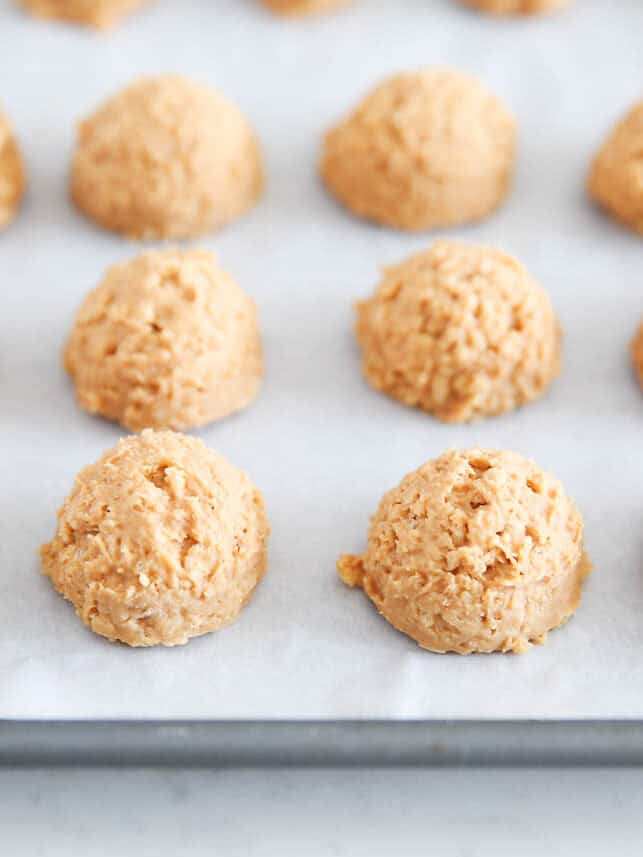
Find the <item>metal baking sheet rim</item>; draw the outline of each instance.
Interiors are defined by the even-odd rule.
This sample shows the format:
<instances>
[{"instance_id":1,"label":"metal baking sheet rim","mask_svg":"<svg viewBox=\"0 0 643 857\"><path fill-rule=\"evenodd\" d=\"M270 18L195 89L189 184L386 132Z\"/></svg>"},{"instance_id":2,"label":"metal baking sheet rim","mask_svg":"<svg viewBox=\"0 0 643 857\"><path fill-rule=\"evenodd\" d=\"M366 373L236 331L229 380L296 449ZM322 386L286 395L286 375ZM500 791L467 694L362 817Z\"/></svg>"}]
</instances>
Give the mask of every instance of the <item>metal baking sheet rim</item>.
<instances>
[{"instance_id":1,"label":"metal baking sheet rim","mask_svg":"<svg viewBox=\"0 0 643 857\"><path fill-rule=\"evenodd\" d=\"M48 767L179 768L412 766L419 767L643 767L643 720L455 721L30 721L0 720L0 767Z\"/></svg>"}]
</instances>

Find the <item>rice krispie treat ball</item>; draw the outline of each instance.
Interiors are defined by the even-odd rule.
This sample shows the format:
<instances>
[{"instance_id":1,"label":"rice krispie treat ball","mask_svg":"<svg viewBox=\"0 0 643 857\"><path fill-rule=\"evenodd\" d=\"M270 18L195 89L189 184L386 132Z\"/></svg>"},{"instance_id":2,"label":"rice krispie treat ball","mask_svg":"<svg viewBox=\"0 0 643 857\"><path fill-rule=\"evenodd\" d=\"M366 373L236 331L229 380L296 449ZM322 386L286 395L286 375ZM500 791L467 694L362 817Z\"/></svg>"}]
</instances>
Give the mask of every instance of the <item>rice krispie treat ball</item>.
<instances>
[{"instance_id":1,"label":"rice krispie treat ball","mask_svg":"<svg viewBox=\"0 0 643 857\"><path fill-rule=\"evenodd\" d=\"M507 412L540 396L560 372L561 331L548 295L517 260L496 249L452 240L439 240L429 249L387 270L373 297L357 305L356 335L361 346L364 376L373 387L410 406L417 407L447 422L460 422Z\"/></svg>"},{"instance_id":2,"label":"rice krispie treat ball","mask_svg":"<svg viewBox=\"0 0 643 857\"><path fill-rule=\"evenodd\" d=\"M58 516L58 528L52 541L41 548L43 574L50 577L55 588L75 606L78 616L96 634L134 646L177 645L231 623L249 601L266 568L269 530L262 497L247 475L207 448L200 440L173 433L146 431L140 436L127 438L80 472Z\"/></svg>"},{"instance_id":3,"label":"rice krispie treat ball","mask_svg":"<svg viewBox=\"0 0 643 857\"><path fill-rule=\"evenodd\" d=\"M552 12L569 4L570 0L459 0L465 5L488 13L500 15L509 14L520 14L524 15L545 13Z\"/></svg>"},{"instance_id":4,"label":"rice krispie treat ball","mask_svg":"<svg viewBox=\"0 0 643 857\"><path fill-rule=\"evenodd\" d=\"M514 167L516 140L516 123L510 112L481 82L458 71L446 69L401 74L384 82L365 98L352 114L326 135L320 169L325 183L338 200L355 214L381 224L408 230L424 230L480 220L490 214L506 197Z\"/></svg>"},{"instance_id":5,"label":"rice krispie treat ball","mask_svg":"<svg viewBox=\"0 0 643 857\"><path fill-rule=\"evenodd\" d=\"M338 563L339 574L348 585L362 587L384 618L423 647L436 652L526 652L532 643L543 643L548 632L572 616L579 603L583 582L591 568L583 548L583 519L558 480L515 452L473 449L462 452L450 451L406 476L398 487L385 494L371 523L367 552L360 556L342 556Z\"/></svg>"},{"instance_id":6,"label":"rice krispie treat ball","mask_svg":"<svg viewBox=\"0 0 643 857\"><path fill-rule=\"evenodd\" d=\"M10 124L6 116L0 112L0 229L6 227L14 218L24 193L26 183L23 162Z\"/></svg>"},{"instance_id":7,"label":"rice krispie treat ball","mask_svg":"<svg viewBox=\"0 0 643 857\"><path fill-rule=\"evenodd\" d=\"M589 178L589 191L593 198L615 218L632 229L643 234L643 101L641 101L616 125L597 155L592 165Z\"/></svg>"},{"instance_id":8,"label":"rice krispie treat ball","mask_svg":"<svg viewBox=\"0 0 643 857\"><path fill-rule=\"evenodd\" d=\"M93 116L81 123L77 147L72 166L71 194L78 207L98 224L132 238L190 238L218 228L238 217L255 203L262 190L263 176L259 148L254 132L237 107L216 91L176 76L162 76L138 80L105 103Z\"/></svg>"},{"instance_id":9,"label":"rice krispie treat ball","mask_svg":"<svg viewBox=\"0 0 643 857\"><path fill-rule=\"evenodd\" d=\"M643 389L643 322L641 322L631 346L633 364L635 369L642 389Z\"/></svg>"},{"instance_id":10,"label":"rice krispie treat ball","mask_svg":"<svg viewBox=\"0 0 643 857\"><path fill-rule=\"evenodd\" d=\"M261 0L266 7L278 14L287 15L302 15L330 11L341 6L347 5L352 0Z\"/></svg>"},{"instance_id":11,"label":"rice krispie treat ball","mask_svg":"<svg viewBox=\"0 0 643 857\"><path fill-rule=\"evenodd\" d=\"M182 429L193 428L221 418L247 406L256 396L262 376L262 353L254 303L229 275L220 270L213 255L203 250L149 252L110 268L100 285L87 296L80 309L64 352L64 365L74 380L79 404L88 411L115 420L134 432L147 427Z\"/></svg>"},{"instance_id":12,"label":"rice krispie treat ball","mask_svg":"<svg viewBox=\"0 0 643 857\"><path fill-rule=\"evenodd\" d=\"M21 0L22 6L28 11L35 15L46 18L59 19L92 26L102 29L108 28L114 25L127 14L142 6L148 0Z\"/></svg>"}]
</instances>

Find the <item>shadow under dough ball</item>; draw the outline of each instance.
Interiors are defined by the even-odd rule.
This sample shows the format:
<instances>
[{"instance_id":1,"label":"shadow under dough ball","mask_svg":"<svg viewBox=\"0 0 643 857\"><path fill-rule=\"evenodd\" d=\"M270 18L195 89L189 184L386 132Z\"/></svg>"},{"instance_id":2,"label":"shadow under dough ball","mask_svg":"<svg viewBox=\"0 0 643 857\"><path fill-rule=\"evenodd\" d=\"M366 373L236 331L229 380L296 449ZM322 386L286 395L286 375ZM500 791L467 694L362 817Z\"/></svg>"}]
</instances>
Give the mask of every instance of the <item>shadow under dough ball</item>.
<instances>
[{"instance_id":1,"label":"shadow under dough ball","mask_svg":"<svg viewBox=\"0 0 643 857\"><path fill-rule=\"evenodd\" d=\"M458 0L461 4L487 13L499 15L526 15L548 13L555 11L568 5L572 0Z\"/></svg>"},{"instance_id":2,"label":"shadow under dough ball","mask_svg":"<svg viewBox=\"0 0 643 857\"><path fill-rule=\"evenodd\" d=\"M278 14L296 16L317 13L328 12L340 7L348 5L353 0L262 0L264 6Z\"/></svg>"},{"instance_id":3,"label":"shadow under dough ball","mask_svg":"<svg viewBox=\"0 0 643 857\"><path fill-rule=\"evenodd\" d=\"M263 189L263 174L258 143L254 132L237 107L216 91L175 75L138 80L109 100L92 116L81 123L71 171L71 192L74 202L85 214L104 227L136 239L186 239L214 230L237 218L255 203Z\"/></svg>"},{"instance_id":4,"label":"shadow under dough ball","mask_svg":"<svg viewBox=\"0 0 643 857\"><path fill-rule=\"evenodd\" d=\"M24 194L26 182L23 161L10 124L6 116L0 112L0 229L6 228L14 219L21 201Z\"/></svg>"},{"instance_id":5,"label":"shadow under dough ball","mask_svg":"<svg viewBox=\"0 0 643 857\"><path fill-rule=\"evenodd\" d=\"M181 645L192 637L215 631L232 622L249 601L266 568L269 531L262 497L247 475L207 448L200 440L169 432L145 431L141 436L129 437L80 472L58 516L57 531L52 541L41 548L42 569L59 593L72 602L80 619L96 634L134 646Z\"/></svg>"},{"instance_id":6,"label":"shadow under dough ball","mask_svg":"<svg viewBox=\"0 0 643 857\"><path fill-rule=\"evenodd\" d=\"M643 234L643 100L634 106L630 111L615 127L594 159L590 172L588 183L589 192L596 202L617 220L637 232Z\"/></svg>"},{"instance_id":7,"label":"shadow under dough ball","mask_svg":"<svg viewBox=\"0 0 643 857\"><path fill-rule=\"evenodd\" d=\"M357 305L356 333L362 352L363 373L370 385L409 406L417 407L447 422L460 422L505 413L542 395L560 371L561 330L548 295L517 260L497 249L444 239L435 242L430 249L388 269L373 296Z\"/></svg>"},{"instance_id":8,"label":"shadow under dough ball","mask_svg":"<svg viewBox=\"0 0 643 857\"><path fill-rule=\"evenodd\" d=\"M578 606L584 581L591 568L583 548L583 519L559 482L523 457L513 452L475 449L446 453L406 476L396 488L385 494L371 523L366 554L342 556L337 564L340 576L348 585L361 587L388 621L423 647L438 653L526 652L533 643L543 643L548 633L569 618Z\"/></svg>"},{"instance_id":9,"label":"shadow under dough ball","mask_svg":"<svg viewBox=\"0 0 643 857\"><path fill-rule=\"evenodd\" d=\"M57 19L96 27L100 29L110 28L120 21L127 14L143 6L149 0L20 0L21 4L26 10L35 15L46 18Z\"/></svg>"},{"instance_id":10,"label":"shadow under dough ball","mask_svg":"<svg viewBox=\"0 0 643 857\"><path fill-rule=\"evenodd\" d=\"M255 305L234 280L217 266L214 256L206 250L170 250L149 252L110 268L99 286L87 295L80 309L64 351L64 364L75 383L78 402L87 411L117 421L132 431L149 428L185 429L199 427L246 407L256 397L262 378L262 352Z\"/></svg>"},{"instance_id":11,"label":"shadow under dough ball","mask_svg":"<svg viewBox=\"0 0 643 857\"><path fill-rule=\"evenodd\" d=\"M348 117L326 135L319 169L328 188L344 206L357 215L384 225L407 230L425 230L476 221L486 217L502 203L508 191L514 168L516 141L516 123L511 113L482 83L463 73L449 69L431 69L413 73L400 74L384 82L368 95Z\"/></svg>"},{"instance_id":12,"label":"shadow under dough ball","mask_svg":"<svg viewBox=\"0 0 643 857\"><path fill-rule=\"evenodd\" d=\"M642 390L643 390L643 322L641 322L638 329L631 346L632 361Z\"/></svg>"}]
</instances>

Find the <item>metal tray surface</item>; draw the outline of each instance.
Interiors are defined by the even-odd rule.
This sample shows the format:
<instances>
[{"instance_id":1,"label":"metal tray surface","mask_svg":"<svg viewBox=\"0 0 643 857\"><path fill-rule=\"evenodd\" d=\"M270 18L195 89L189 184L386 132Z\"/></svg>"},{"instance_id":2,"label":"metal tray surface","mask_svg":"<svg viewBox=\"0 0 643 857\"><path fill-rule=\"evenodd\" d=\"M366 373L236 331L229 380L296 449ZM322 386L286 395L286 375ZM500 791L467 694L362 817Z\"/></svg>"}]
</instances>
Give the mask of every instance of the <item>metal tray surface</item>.
<instances>
[{"instance_id":1,"label":"metal tray surface","mask_svg":"<svg viewBox=\"0 0 643 857\"><path fill-rule=\"evenodd\" d=\"M643 724L639 721L522 721L443 721L421 722L364 721L270 722L86 722L0 722L0 767L139 767L162 768L291 767L628 767L643 766Z\"/></svg>"},{"instance_id":2,"label":"metal tray surface","mask_svg":"<svg viewBox=\"0 0 643 857\"><path fill-rule=\"evenodd\" d=\"M27 162L30 192L16 222L0 236L3 306L0 322L0 762L5 765L634 765L643 762L643 646L640 515L643 504L642 399L628 361L627 346L642 311L640 238L613 224L589 203L583 189L589 161L610 127L641 94L643 7L639 0L578 0L556 15L512 20L477 15L452 0L357 0L340 13L290 22L271 15L255 0L158 0L107 35L29 18L8 1L0 4L2 106L13 119ZM79 412L58 358L74 312L109 264L137 253L140 248L91 226L69 204L66 182L76 123L106 97L139 75L171 71L211 83L237 102L258 129L269 182L260 204L241 221L202 241L258 303L266 354L266 380L261 395L248 411L198 433L206 442L249 472L265 495L273 530L269 571L257 594L235 626L176 650L135 652L103 642L86 631L38 572L37 547L53 533L55 513L78 470L116 442L122 430ZM505 205L485 223L450 232L468 240L496 244L518 256L549 291L565 330L563 373L546 397L519 412L468 426L446 426L375 394L362 380L352 330L352 302L372 292L381 268L425 247L433 236L400 234L354 220L326 195L315 172L321 137L373 84L401 69L447 64L477 74L513 108L520 126L520 151L514 188ZM596 566L575 619L526 657L441 657L424 653L380 619L366 599L339 584L333 568L337 554L363 548L368 519L382 494L411 469L448 448L474 445L516 449L559 476L585 515L588 553Z\"/></svg>"}]
</instances>

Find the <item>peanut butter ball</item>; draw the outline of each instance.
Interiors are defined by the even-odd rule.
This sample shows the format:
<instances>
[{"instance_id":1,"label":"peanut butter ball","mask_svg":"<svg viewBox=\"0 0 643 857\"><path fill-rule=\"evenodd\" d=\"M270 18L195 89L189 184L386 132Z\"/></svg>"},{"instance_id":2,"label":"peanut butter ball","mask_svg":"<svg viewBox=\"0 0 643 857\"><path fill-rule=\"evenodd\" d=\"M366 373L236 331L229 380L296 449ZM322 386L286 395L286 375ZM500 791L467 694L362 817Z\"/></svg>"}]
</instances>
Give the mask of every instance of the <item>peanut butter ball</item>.
<instances>
[{"instance_id":1,"label":"peanut butter ball","mask_svg":"<svg viewBox=\"0 0 643 857\"><path fill-rule=\"evenodd\" d=\"M24 167L21 155L9 121L5 115L0 112L0 230L9 225L15 216L24 193L26 181Z\"/></svg>"},{"instance_id":2,"label":"peanut butter ball","mask_svg":"<svg viewBox=\"0 0 643 857\"><path fill-rule=\"evenodd\" d=\"M508 192L514 168L516 141L516 123L508 108L481 83L466 74L450 69L431 69L420 72L401 74L384 82L363 100L350 116L326 135L320 169L328 189L354 214L381 224L405 230L429 230L483 219L499 206Z\"/></svg>"},{"instance_id":3,"label":"peanut butter ball","mask_svg":"<svg viewBox=\"0 0 643 857\"><path fill-rule=\"evenodd\" d=\"M384 618L424 648L440 653L526 652L533 643L543 643L549 631L564 623L577 609L585 579L591 568L583 548L583 519L558 480L542 471L536 464L513 452L472 449L461 452L451 451L427 463L403 479L399 486L385 494L371 523L367 551L361 556L342 556L337 564L340 576L348 585L362 587Z\"/></svg>"},{"instance_id":4,"label":"peanut butter ball","mask_svg":"<svg viewBox=\"0 0 643 857\"><path fill-rule=\"evenodd\" d=\"M101 29L105 29L113 26L129 13L144 5L148 0L21 0L22 6L28 11L35 15L46 18L57 19L91 26Z\"/></svg>"},{"instance_id":5,"label":"peanut butter ball","mask_svg":"<svg viewBox=\"0 0 643 857\"><path fill-rule=\"evenodd\" d=\"M326 12L348 4L352 0L262 0L265 6L272 11L278 14L295 16L316 13Z\"/></svg>"},{"instance_id":6,"label":"peanut butter ball","mask_svg":"<svg viewBox=\"0 0 643 857\"><path fill-rule=\"evenodd\" d=\"M617 124L598 153L592 164L588 185L591 196L613 217L636 232L643 234L643 101L641 101Z\"/></svg>"},{"instance_id":7,"label":"peanut butter ball","mask_svg":"<svg viewBox=\"0 0 643 857\"><path fill-rule=\"evenodd\" d=\"M138 80L105 103L94 115L81 123L71 176L71 195L79 209L102 226L135 239L183 239L197 236L219 228L240 216L257 201L263 186L261 158L255 133L237 107L216 91L177 76L163 76Z\"/></svg>"},{"instance_id":8,"label":"peanut butter ball","mask_svg":"<svg viewBox=\"0 0 643 857\"><path fill-rule=\"evenodd\" d=\"M632 360L641 387L643 390L643 322L641 322L638 329L631 346Z\"/></svg>"},{"instance_id":9,"label":"peanut butter ball","mask_svg":"<svg viewBox=\"0 0 643 857\"><path fill-rule=\"evenodd\" d=\"M269 530L261 495L247 476L198 440L170 432L145 431L141 436L126 438L97 461L80 472L58 516L58 528L52 541L41 548L42 572L50 578L56 590L73 604L79 617L95 634L133 646L177 645L231 623L251 598L266 569Z\"/></svg>"},{"instance_id":10,"label":"peanut butter ball","mask_svg":"<svg viewBox=\"0 0 643 857\"><path fill-rule=\"evenodd\" d=\"M262 354L255 305L230 276L220 269L211 253L203 250L152 251L110 268L100 285L86 297L77 316L64 353L64 364L75 383L78 402L85 410L115 420L134 432L146 428L189 429L220 419L247 406L255 398L262 378Z\"/></svg>"},{"instance_id":11,"label":"peanut butter ball","mask_svg":"<svg viewBox=\"0 0 643 857\"><path fill-rule=\"evenodd\" d=\"M370 385L407 405L417 407L447 422L462 422L506 412L540 397L558 374L560 366L561 337L559 324L547 294L517 260L497 249L451 240L439 240L428 250L384 271L384 276L373 297L357 305L356 335L362 350L363 373Z\"/></svg>"},{"instance_id":12,"label":"peanut butter ball","mask_svg":"<svg viewBox=\"0 0 643 857\"><path fill-rule=\"evenodd\" d=\"M461 3L472 8L480 10L487 13L499 15L527 15L553 12L569 4L570 0L460 0Z\"/></svg>"}]
</instances>

